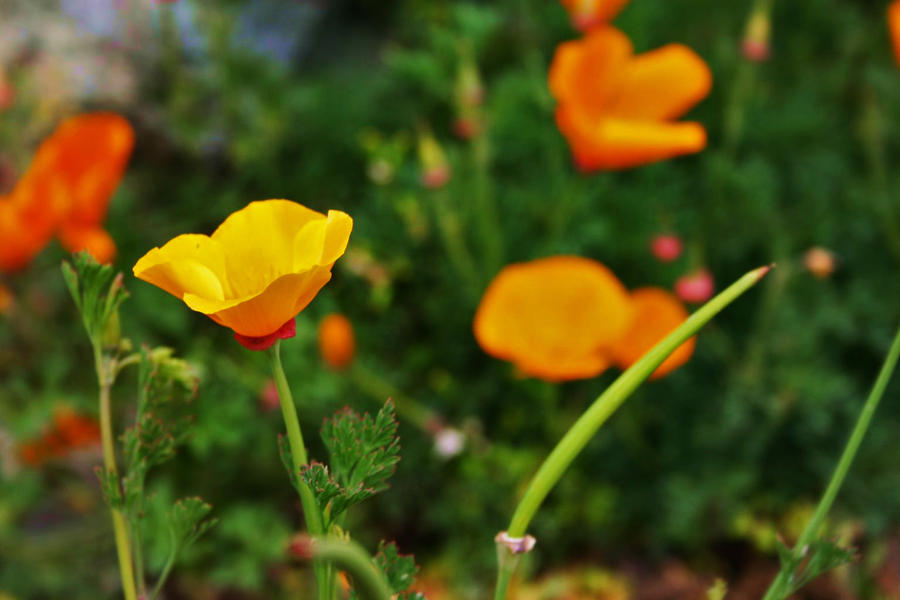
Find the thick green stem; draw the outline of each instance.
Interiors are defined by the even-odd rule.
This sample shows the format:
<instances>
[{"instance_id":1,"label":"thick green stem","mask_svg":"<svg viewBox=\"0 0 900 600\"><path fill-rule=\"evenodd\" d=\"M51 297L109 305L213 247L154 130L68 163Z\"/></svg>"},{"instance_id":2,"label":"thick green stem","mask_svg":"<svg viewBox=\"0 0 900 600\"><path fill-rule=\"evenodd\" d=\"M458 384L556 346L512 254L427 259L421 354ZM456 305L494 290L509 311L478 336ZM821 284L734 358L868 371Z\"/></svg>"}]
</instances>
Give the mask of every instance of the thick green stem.
<instances>
[{"instance_id":1,"label":"thick green stem","mask_svg":"<svg viewBox=\"0 0 900 600\"><path fill-rule=\"evenodd\" d=\"M333 563L346 572L353 579L354 589L362 600L389 600L392 596L391 591L380 572L376 568L368 553L358 544L349 540L329 539L316 538L308 541L311 556L316 559Z\"/></svg>"},{"instance_id":2,"label":"thick green stem","mask_svg":"<svg viewBox=\"0 0 900 600\"><path fill-rule=\"evenodd\" d=\"M94 347L95 366L99 385L99 394L101 437L104 465L106 471L113 474L117 473L113 440L110 401L110 389L113 377L110 365L105 359L99 344L95 342ZM134 570L126 520L122 512L116 509L111 509L111 513L121 581L124 595L127 600L137 600Z\"/></svg>"},{"instance_id":3,"label":"thick green stem","mask_svg":"<svg viewBox=\"0 0 900 600\"><path fill-rule=\"evenodd\" d=\"M837 465L813 515L796 543L793 551L795 555L805 553L808 546L819 533L822 524L841 487L858 449L863 439L900 356L900 328L898 330L883 365L853 429ZM782 600L790 592L792 573L782 570L771 585L763 600Z\"/></svg>"},{"instance_id":4,"label":"thick green stem","mask_svg":"<svg viewBox=\"0 0 900 600\"><path fill-rule=\"evenodd\" d=\"M746 274L695 312L689 318L621 375L606 390L573 425L550 454L531 481L514 513L507 531L509 537L518 538L524 536L528 525L543 501L571 463L606 420L655 369L673 352L719 312L755 284L769 271L771 267L761 267ZM508 583L509 576L501 570L498 577L495 599L500 600L506 595L500 588Z\"/></svg>"},{"instance_id":5,"label":"thick green stem","mask_svg":"<svg viewBox=\"0 0 900 600\"><path fill-rule=\"evenodd\" d=\"M324 528L321 515L313 494L309 487L304 483L301 477L301 471L308 462L306 451L293 398L284 373L280 355L280 339L272 347L269 354L274 378L280 401L292 458L294 476L297 478L299 493L308 532L313 535L324 535ZM328 593L330 587L329 582L332 578L326 565L316 562L315 567L319 598L324 600L329 598Z\"/></svg>"}]
</instances>

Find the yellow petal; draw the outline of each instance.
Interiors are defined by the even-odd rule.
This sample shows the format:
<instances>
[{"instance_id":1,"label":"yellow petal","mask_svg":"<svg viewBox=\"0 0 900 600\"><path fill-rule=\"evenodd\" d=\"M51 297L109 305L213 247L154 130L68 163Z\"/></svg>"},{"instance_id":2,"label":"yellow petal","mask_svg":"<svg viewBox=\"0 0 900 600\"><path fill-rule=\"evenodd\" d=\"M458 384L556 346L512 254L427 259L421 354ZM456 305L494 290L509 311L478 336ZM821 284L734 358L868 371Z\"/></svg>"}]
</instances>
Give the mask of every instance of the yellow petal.
<instances>
[{"instance_id":1,"label":"yellow petal","mask_svg":"<svg viewBox=\"0 0 900 600\"><path fill-rule=\"evenodd\" d=\"M154 248L142 257L134 266L133 272L136 277L159 287L178 298L182 298L187 294L210 299L222 300L226 297L223 283L225 272L225 262L224 251L219 243L204 235L196 234L183 234L170 241L161 248Z\"/></svg>"},{"instance_id":2,"label":"yellow petal","mask_svg":"<svg viewBox=\"0 0 900 600\"><path fill-rule=\"evenodd\" d=\"M330 210L327 218L310 221L296 234L293 244L293 271L298 272L316 265L331 265L343 254L347 246L353 223L349 215L340 211Z\"/></svg>"},{"instance_id":3,"label":"yellow petal","mask_svg":"<svg viewBox=\"0 0 900 600\"><path fill-rule=\"evenodd\" d=\"M609 104L609 115L617 118L663 120L680 117L709 94L712 84L712 75L707 65L692 49L680 44L670 44L659 49L634 56L628 63L617 98Z\"/></svg>"},{"instance_id":4,"label":"yellow petal","mask_svg":"<svg viewBox=\"0 0 900 600\"><path fill-rule=\"evenodd\" d=\"M251 203L244 208L231 214L210 237L227 249L227 298L239 298L260 292L279 277L294 271L294 237L307 223L319 219L325 220L325 215L288 200L265 200Z\"/></svg>"},{"instance_id":5,"label":"yellow petal","mask_svg":"<svg viewBox=\"0 0 900 600\"><path fill-rule=\"evenodd\" d=\"M276 279L259 294L238 302L228 301L219 303L188 294L183 298L190 308L206 314L218 323L229 328L242 335L253 337L259 337L271 334L295 316L309 304L318 292L331 278L330 268L324 267L316 267L304 273L284 275Z\"/></svg>"}]
</instances>

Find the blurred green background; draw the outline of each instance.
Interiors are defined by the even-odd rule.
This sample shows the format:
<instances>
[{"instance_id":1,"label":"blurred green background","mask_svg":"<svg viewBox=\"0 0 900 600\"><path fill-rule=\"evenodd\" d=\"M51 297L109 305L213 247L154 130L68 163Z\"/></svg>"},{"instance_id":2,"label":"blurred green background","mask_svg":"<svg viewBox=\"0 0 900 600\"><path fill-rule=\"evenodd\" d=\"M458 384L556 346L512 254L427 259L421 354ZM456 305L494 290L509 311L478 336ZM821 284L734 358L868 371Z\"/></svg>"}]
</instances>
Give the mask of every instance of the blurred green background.
<instances>
[{"instance_id":1,"label":"blurred green background","mask_svg":"<svg viewBox=\"0 0 900 600\"><path fill-rule=\"evenodd\" d=\"M555 489L531 526L539 542L527 569L533 575L564 568L601 567L632 576L634 598L698 598L672 583L655 597L648 590L674 563L691 582L727 578L735 596L775 569L773 527L790 536L792 518L818 499L900 319L900 161L900 76L891 54L883 1L827 0L775 3L770 60L749 64L739 49L752 2L633 0L615 21L641 52L672 42L686 43L710 64L714 92L687 116L706 125L710 146L698 155L619 172L580 174L555 126L546 75L556 43L579 36L557 1L527 0L469 3L416 0L374 1L0 0L0 65L16 96L0 113L0 194L9 190L40 142L65 116L102 108L125 115L136 129L136 148L106 219L132 296L123 307L122 332L134 342L172 346L201 373L194 432L175 460L150 476L155 503L195 493L212 503L220 523L186 555L166 590L169 598L287 598L310 573L285 552L290 534L303 528L296 500L279 461L275 437L284 424L260 397L269 375L265 358L234 343L229 332L130 274L138 257L182 232L211 232L228 214L255 199L287 197L317 210L342 209L356 221L349 253L336 264L334 278L298 320L298 336L282 346L311 457L326 458L316 430L325 416L346 405L372 411L389 395L415 400L467 434L468 444L457 456L441 457L430 433L401 419L402 458L390 489L354 512L348 527L370 550L384 537L416 557L430 579L446 581L452 598L485 598L494 573L493 535L505 525L525 482L571 423L617 375L612 370L593 380L555 384L517 377L511 366L482 353L470 330L483 287L503 264L563 253L593 257L610 267L628 287L673 285L679 275L707 267L720 288L755 266L776 261L777 271L703 330L691 362L667 377L644 385L598 434ZM88 344L58 270L64 252L54 242L25 270L0 278L16 300L0 321L0 598L115 598L117 575L109 520L92 469L100 455L54 461L38 469L22 464L17 448L40 434L60 404L94 415L96 394ZM862 548L864 558L806 597L898 597L900 562L895 540L900 520L899 385L893 382L836 505L832 526ZM484 134L469 142L454 135L454 87L461 59L476 63L484 85ZM316 350L316 324L329 312L344 312L356 326L357 358L350 370L326 368ZM430 130L448 155L452 176L441 190L423 188L415 143ZM835 273L821 280L804 269L803 253L814 245L828 248L838 258ZM648 249L653 235L675 232L687 249L674 263L659 263ZM131 417L135 380L131 373L113 391L120 429ZM474 259L470 268L448 253L445 235L467 244ZM166 540L163 535L148 556L152 573L162 567ZM484 197L496 205L497 228L482 228Z\"/></svg>"}]
</instances>

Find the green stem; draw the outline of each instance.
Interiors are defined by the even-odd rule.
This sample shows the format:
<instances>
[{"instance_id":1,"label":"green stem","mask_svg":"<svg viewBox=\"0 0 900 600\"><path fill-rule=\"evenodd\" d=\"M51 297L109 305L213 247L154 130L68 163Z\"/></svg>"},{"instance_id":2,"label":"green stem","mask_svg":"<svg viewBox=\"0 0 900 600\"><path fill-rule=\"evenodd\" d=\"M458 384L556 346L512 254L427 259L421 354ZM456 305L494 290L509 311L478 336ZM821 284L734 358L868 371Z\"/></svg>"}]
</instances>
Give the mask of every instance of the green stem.
<instances>
[{"instance_id":1,"label":"green stem","mask_svg":"<svg viewBox=\"0 0 900 600\"><path fill-rule=\"evenodd\" d=\"M514 513L507 531L508 535L515 538L522 537L540 505L571 463L606 420L630 395L666 358L719 312L755 284L769 271L771 267L761 267L746 274L695 312L683 323L614 381L573 425L549 455L529 484ZM501 568L498 578L495 597L499 600L506 596L502 588L508 581Z\"/></svg>"},{"instance_id":2,"label":"green stem","mask_svg":"<svg viewBox=\"0 0 900 600\"><path fill-rule=\"evenodd\" d=\"M822 524L842 485L884 392L900 357L900 328L898 330L883 365L854 427L829 483L813 515L795 545L793 552L795 556L806 552L808 545L818 534ZM783 569L772 583L763 600L780 600L789 593L792 574Z\"/></svg>"},{"instance_id":3,"label":"green stem","mask_svg":"<svg viewBox=\"0 0 900 600\"><path fill-rule=\"evenodd\" d=\"M451 263L459 276L465 284L470 297L475 298L480 291L480 285L474 262L465 241L458 212L450 207L450 198L445 190L439 190L433 193L433 203L437 222L445 250Z\"/></svg>"},{"instance_id":4,"label":"green stem","mask_svg":"<svg viewBox=\"0 0 900 600\"><path fill-rule=\"evenodd\" d=\"M112 384L112 366L103 355L99 343L94 341L93 345L96 371L99 385L99 394L101 437L105 470L116 475L117 471L113 441L110 400L110 388ZM137 600L134 571L126 520L122 512L116 509L111 509L111 514L118 559L120 576L124 595L127 600Z\"/></svg>"},{"instance_id":5,"label":"green stem","mask_svg":"<svg viewBox=\"0 0 900 600\"><path fill-rule=\"evenodd\" d=\"M294 474L297 479L299 492L307 529L311 535L321 535L325 533L321 515L311 489L302 481L301 474L303 467L307 465L308 461L297 414L292 395L285 376L280 355L280 339L272 347L269 353L272 370L280 401L292 458ZM317 562L315 567L319 599L328 599L327 593L330 587L328 583L330 579L327 566Z\"/></svg>"},{"instance_id":6,"label":"green stem","mask_svg":"<svg viewBox=\"0 0 900 600\"><path fill-rule=\"evenodd\" d=\"M476 204L476 216L484 251L484 265L486 273L486 281L490 281L502 265L503 257L503 230L500 226L493 192L490 181L490 150L486 131L475 137L471 144L472 158L474 169L474 184Z\"/></svg>"},{"instance_id":7,"label":"green stem","mask_svg":"<svg viewBox=\"0 0 900 600\"><path fill-rule=\"evenodd\" d=\"M358 544L349 540L329 539L316 538L310 541L310 551L313 558L333 563L346 572L352 578L355 590L362 600L389 600L392 596L391 591L383 577L376 568L368 553Z\"/></svg>"},{"instance_id":8,"label":"green stem","mask_svg":"<svg viewBox=\"0 0 900 600\"><path fill-rule=\"evenodd\" d=\"M174 531L170 529L170 536L172 548L166 563L158 579L150 597L150 600L155 600L160 593L176 561L178 553L178 549L177 540L175 536Z\"/></svg>"}]
</instances>

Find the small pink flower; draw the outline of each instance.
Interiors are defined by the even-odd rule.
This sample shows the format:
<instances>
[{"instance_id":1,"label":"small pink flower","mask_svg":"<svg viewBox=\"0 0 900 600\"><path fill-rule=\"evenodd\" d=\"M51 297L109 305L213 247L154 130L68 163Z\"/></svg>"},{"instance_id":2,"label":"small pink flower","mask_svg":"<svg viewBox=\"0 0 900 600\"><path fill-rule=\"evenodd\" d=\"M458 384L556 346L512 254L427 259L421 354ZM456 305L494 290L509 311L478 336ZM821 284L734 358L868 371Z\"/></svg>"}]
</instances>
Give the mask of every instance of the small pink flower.
<instances>
[{"instance_id":1,"label":"small pink flower","mask_svg":"<svg viewBox=\"0 0 900 600\"><path fill-rule=\"evenodd\" d=\"M768 59L770 55L770 48L767 42L763 42L758 40L747 39L742 42L742 53L744 58L752 62L762 62Z\"/></svg>"},{"instance_id":2,"label":"small pink flower","mask_svg":"<svg viewBox=\"0 0 900 600\"><path fill-rule=\"evenodd\" d=\"M460 117L454 122L453 129L454 132L459 138L468 140L480 135L482 128L480 123L476 117Z\"/></svg>"},{"instance_id":3,"label":"small pink flower","mask_svg":"<svg viewBox=\"0 0 900 600\"><path fill-rule=\"evenodd\" d=\"M439 165L423 171L421 180L424 187L431 189L437 189L443 187L449 181L451 173L450 169L448 165Z\"/></svg>"},{"instance_id":4,"label":"small pink flower","mask_svg":"<svg viewBox=\"0 0 900 600\"><path fill-rule=\"evenodd\" d=\"M654 256L661 262L670 262L675 260L681 255L683 248L683 244L678 236L669 234L670 235L658 235L653 238L651 242L651 250Z\"/></svg>"},{"instance_id":5,"label":"small pink flower","mask_svg":"<svg viewBox=\"0 0 900 600\"><path fill-rule=\"evenodd\" d=\"M260 408L264 412L270 412L276 410L280 405L280 397L274 380L268 379L264 385L261 391L258 399Z\"/></svg>"},{"instance_id":6,"label":"small pink flower","mask_svg":"<svg viewBox=\"0 0 900 600\"><path fill-rule=\"evenodd\" d=\"M705 269L700 269L691 273L684 275L677 280L675 286L675 292L683 301L694 303L701 303L706 301L714 294L714 283L712 275Z\"/></svg>"}]
</instances>

